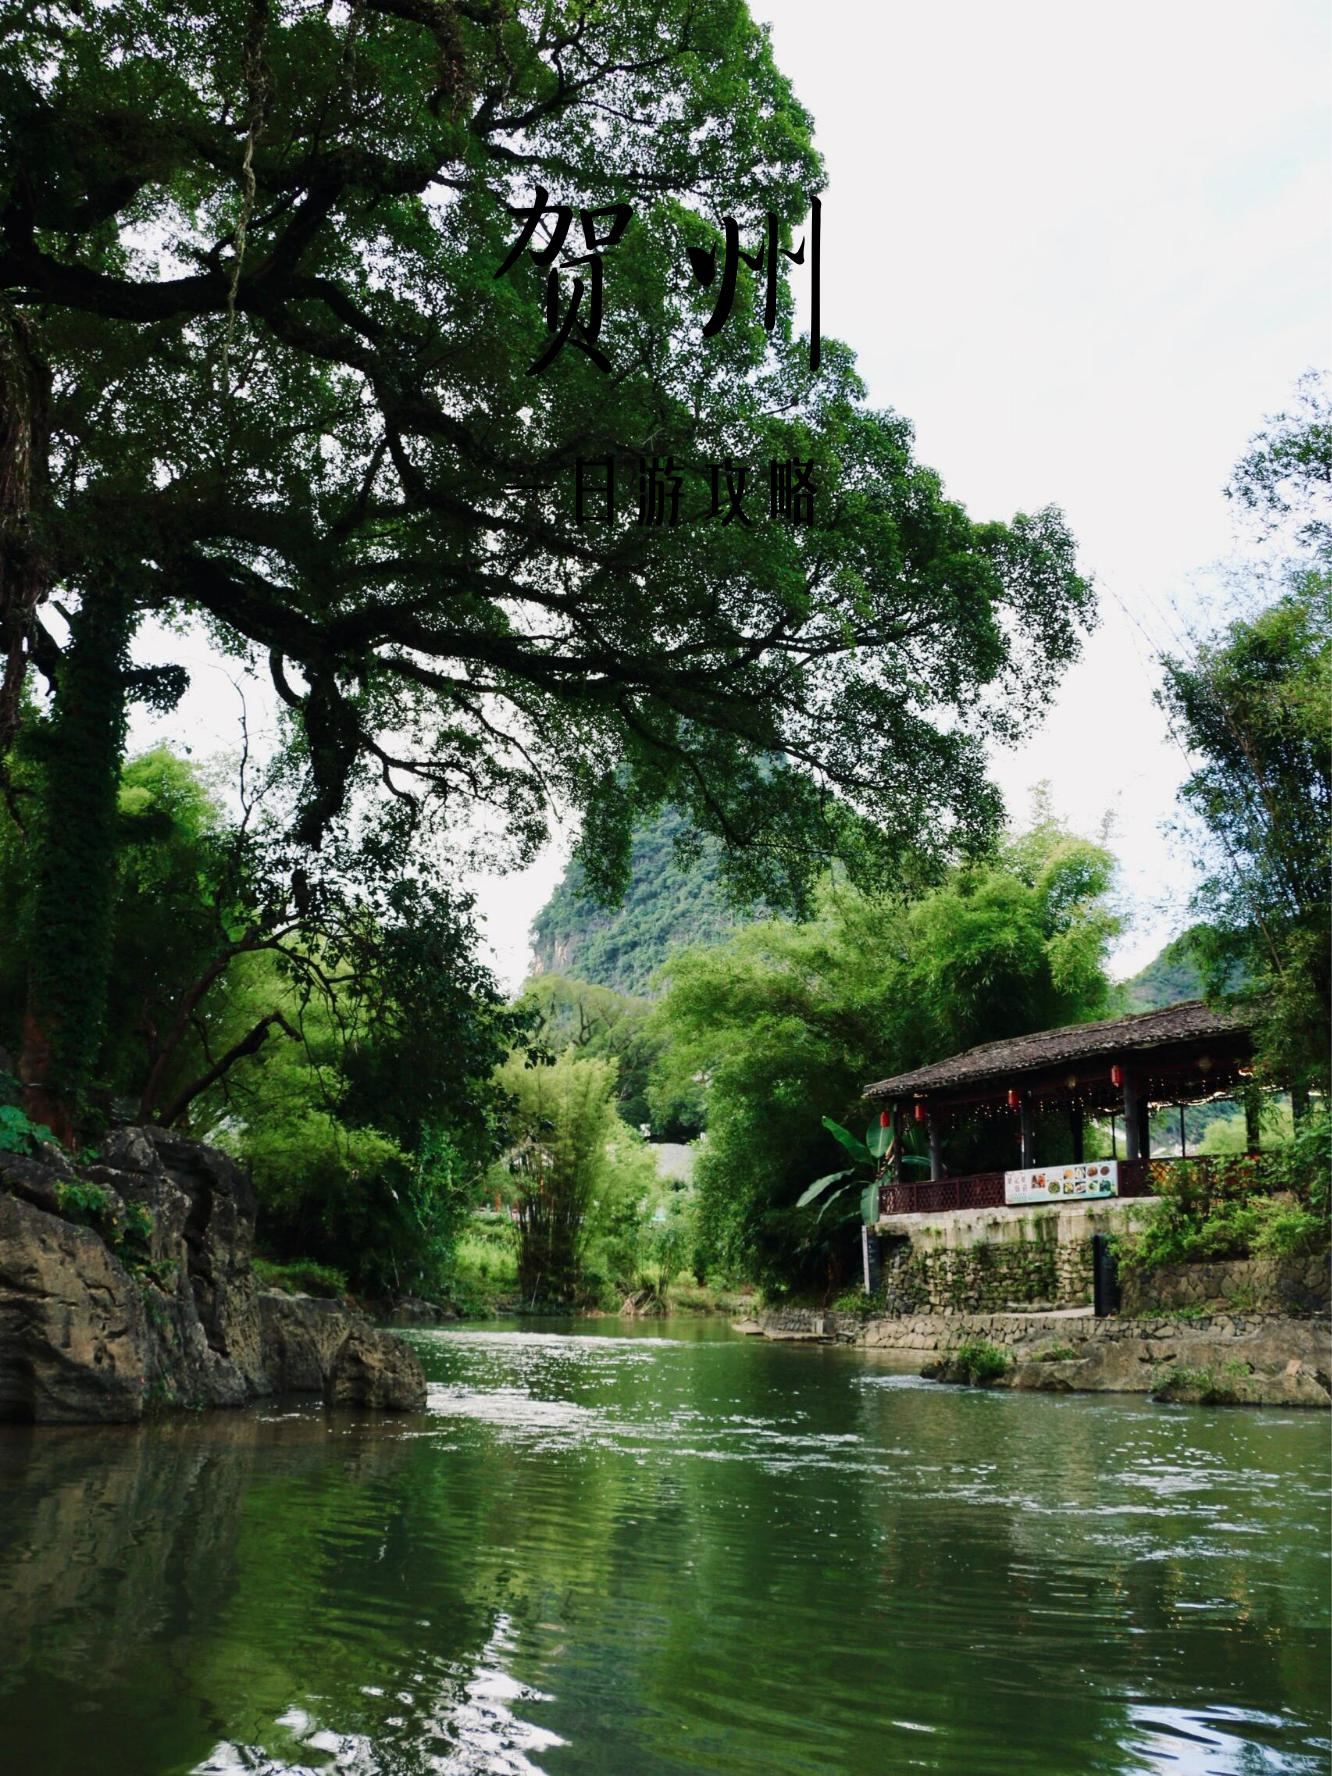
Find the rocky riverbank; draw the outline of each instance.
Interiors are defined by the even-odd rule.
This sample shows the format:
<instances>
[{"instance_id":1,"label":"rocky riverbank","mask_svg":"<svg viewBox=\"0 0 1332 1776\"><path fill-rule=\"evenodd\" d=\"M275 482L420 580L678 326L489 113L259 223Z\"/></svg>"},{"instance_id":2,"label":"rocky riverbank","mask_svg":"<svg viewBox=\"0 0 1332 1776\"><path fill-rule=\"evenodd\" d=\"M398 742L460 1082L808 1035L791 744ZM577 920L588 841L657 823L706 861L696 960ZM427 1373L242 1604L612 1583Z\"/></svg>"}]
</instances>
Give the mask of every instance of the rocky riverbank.
<instances>
[{"instance_id":1,"label":"rocky riverbank","mask_svg":"<svg viewBox=\"0 0 1332 1776\"><path fill-rule=\"evenodd\" d=\"M243 1170L220 1152L157 1128L114 1130L102 1143L95 1163L78 1164L51 1146L35 1158L0 1152L0 1420L52 1423L133 1422L152 1409L230 1407L286 1390L318 1394L329 1404L409 1411L425 1404L425 1383L418 1359L406 1345L342 1303L259 1290L252 1270L255 1200Z\"/></svg>"},{"instance_id":2,"label":"rocky riverbank","mask_svg":"<svg viewBox=\"0 0 1332 1776\"><path fill-rule=\"evenodd\" d=\"M988 1347L999 1355L986 1384L1032 1391L1100 1391L1148 1394L1157 1400L1321 1408L1332 1406L1332 1331L1325 1320L1269 1314L1220 1314L1197 1318L1114 1316L1098 1319L1089 1313L1028 1313L926 1314L872 1319L786 1308L741 1324L740 1329L778 1340L837 1342L899 1352L919 1359L922 1373L944 1381L972 1381L976 1371L964 1347Z\"/></svg>"}]
</instances>

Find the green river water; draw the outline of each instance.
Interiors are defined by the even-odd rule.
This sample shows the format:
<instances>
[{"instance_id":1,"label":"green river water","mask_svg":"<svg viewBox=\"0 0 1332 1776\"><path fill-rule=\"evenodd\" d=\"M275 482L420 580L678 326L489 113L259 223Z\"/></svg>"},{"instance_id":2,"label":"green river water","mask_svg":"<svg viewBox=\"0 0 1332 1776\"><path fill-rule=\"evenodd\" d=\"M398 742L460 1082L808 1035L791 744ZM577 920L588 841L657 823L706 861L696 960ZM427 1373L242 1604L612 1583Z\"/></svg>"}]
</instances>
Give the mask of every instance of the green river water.
<instances>
[{"instance_id":1,"label":"green river water","mask_svg":"<svg viewBox=\"0 0 1332 1776\"><path fill-rule=\"evenodd\" d=\"M198 1773L329 1771L330 1776L685 1776L894 1776L1126 1776L1130 1771L1229 1776L1328 1770L1328 1424L1320 1414L1156 1407L1124 1397L1031 1396L939 1388L854 1351L764 1344L708 1323L584 1323L556 1330L468 1328L412 1335L432 1381L429 1413L395 1421L283 1405L136 1428L0 1434L0 1769L19 1776L183 1776Z\"/></svg>"}]
</instances>

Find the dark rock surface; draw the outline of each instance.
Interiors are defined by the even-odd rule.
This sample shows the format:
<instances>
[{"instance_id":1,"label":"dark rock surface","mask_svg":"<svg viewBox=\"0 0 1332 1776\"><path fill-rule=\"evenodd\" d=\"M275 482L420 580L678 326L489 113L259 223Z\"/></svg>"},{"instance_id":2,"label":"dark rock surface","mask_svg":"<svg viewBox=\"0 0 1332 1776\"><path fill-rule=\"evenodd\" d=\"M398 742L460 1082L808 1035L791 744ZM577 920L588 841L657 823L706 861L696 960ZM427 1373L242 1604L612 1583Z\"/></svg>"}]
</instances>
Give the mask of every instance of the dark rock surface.
<instances>
[{"instance_id":1,"label":"dark rock surface","mask_svg":"<svg viewBox=\"0 0 1332 1776\"><path fill-rule=\"evenodd\" d=\"M408 1294L399 1294L376 1298L365 1299L362 1304L365 1312L372 1320L380 1324L409 1327L433 1325L460 1320L463 1314L453 1304L433 1302Z\"/></svg>"},{"instance_id":2,"label":"dark rock surface","mask_svg":"<svg viewBox=\"0 0 1332 1776\"><path fill-rule=\"evenodd\" d=\"M164 1130L119 1129L105 1139L96 1163L80 1166L53 1148L34 1158L0 1153L0 1420L58 1423L134 1421L152 1406L232 1407L277 1391L317 1392L329 1403L407 1411L424 1405L425 1385L419 1362L409 1348L342 1303L259 1292L251 1269L255 1203L247 1174L224 1154Z\"/></svg>"}]
</instances>

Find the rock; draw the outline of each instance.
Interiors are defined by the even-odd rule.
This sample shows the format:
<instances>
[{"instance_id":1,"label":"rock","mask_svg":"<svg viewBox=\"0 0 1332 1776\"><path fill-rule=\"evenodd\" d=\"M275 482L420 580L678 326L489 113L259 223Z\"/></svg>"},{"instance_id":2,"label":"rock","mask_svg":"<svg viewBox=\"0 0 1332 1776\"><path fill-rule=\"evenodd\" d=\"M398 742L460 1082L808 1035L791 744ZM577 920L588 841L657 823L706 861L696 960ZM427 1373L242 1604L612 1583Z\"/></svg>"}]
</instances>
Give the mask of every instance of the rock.
<instances>
[{"instance_id":1,"label":"rock","mask_svg":"<svg viewBox=\"0 0 1332 1776\"><path fill-rule=\"evenodd\" d=\"M391 1411L421 1410L426 1404L426 1382L420 1363L414 1352L400 1340L368 1325L354 1326L337 1355L325 1387L325 1400L331 1406L355 1406Z\"/></svg>"},{"instance_id":2,"label":"rock","mask_svg":"<svg viewBox=\"0 0 1332 1776\"><path fill-rule=\"evenodd\" d=\"M274 1391L320 1391L329 1405L369 1407L390 1410L417 1410L424 1406L427 1392L424 1374L415 1353L400 1340L376 1328L361 1315L335 1301L268 1291L259 1296L269 1386Z\"/></svg>"},{"instance_id":3,"label":"rock","mask_svg":"<svg viewBox=\"0 0 1332 1776\"><path fill-rule=\"evenodd\" d=\"M0 1418L47 1423L105 1423L133 1421L141 1415L150 1380L144 1304L131 1278L94 1231L56 1217L11 1194L0 1194Z\"/></svg>"},{"instance_id":4,"label":"rock","mask_svg":"<svg viewBox=\"0 0 1332 1776\"><path fill-rule=\"evenodd\" d=\"M148 1405L235 1407L279 1389L320 1393L329 1402L404 1411L424 1404L425 1384L415 1353L340 1302L260 1296L252 1271L255 1202L248 1176L220 1151L157 1128L125 1128L108 1135L96 1164L80 1166L70 1159L0 1155L0 1419L45 1423L137 1420ZM96 1230L70 1218L71 1184L82 1185L83 1214L97 1219Z\"/></svg>"},{"instance_id":5,"label":"rock","mask_svg":"<svg viewBox=\"0 0 1332 1776\"><path fill-rule=\"evenodd\" d=\"M431 1325L460 1320L462 1316L460 1309L451 1303L437 1303L407 1294L364 1299L360 1304L368 1317L375 1323L402 1326L416 1326Z\"/></svg>"}]
</instances>

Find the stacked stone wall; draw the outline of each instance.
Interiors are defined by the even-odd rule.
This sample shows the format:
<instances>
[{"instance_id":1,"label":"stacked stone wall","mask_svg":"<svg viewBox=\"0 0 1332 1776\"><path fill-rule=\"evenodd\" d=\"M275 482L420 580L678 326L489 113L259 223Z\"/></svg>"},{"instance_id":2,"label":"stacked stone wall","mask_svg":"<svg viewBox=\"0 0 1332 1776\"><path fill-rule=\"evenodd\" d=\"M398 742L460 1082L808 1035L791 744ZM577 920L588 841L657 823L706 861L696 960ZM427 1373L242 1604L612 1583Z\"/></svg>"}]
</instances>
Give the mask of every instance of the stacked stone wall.
<instances>
[{"instance_id":1,"label":"stacked stone wall","mask_svg":"<svg viewBox=\"0 0 1332 1776\"><path fill-rule=\"evenodd\" d=\"M1032 1312L1060 1310L1090 1305L1092 1294L1092 1250L1090 1238L1074 1241L1035 1239L929 1250L907 1240L890 1241L884 1268L884 1311L890 1315L969 1313L1020 1308Z\"/></svg>"},{"instance_id":2,"label":"stacked stone wall","mask_svg":"<svg viewBox=\"0 0 1332 1776\"><path fill-rule=\"evenodd\" d=\"M1327 1314L1331 1290L1328 1254L1309 1256L1195 1263L1124 1274L1122 1281L1123 1311L1127 1314L1150 1314L1154 1312L1275 1312L1301 1317Z\"/></svg>"}]
</instances>

